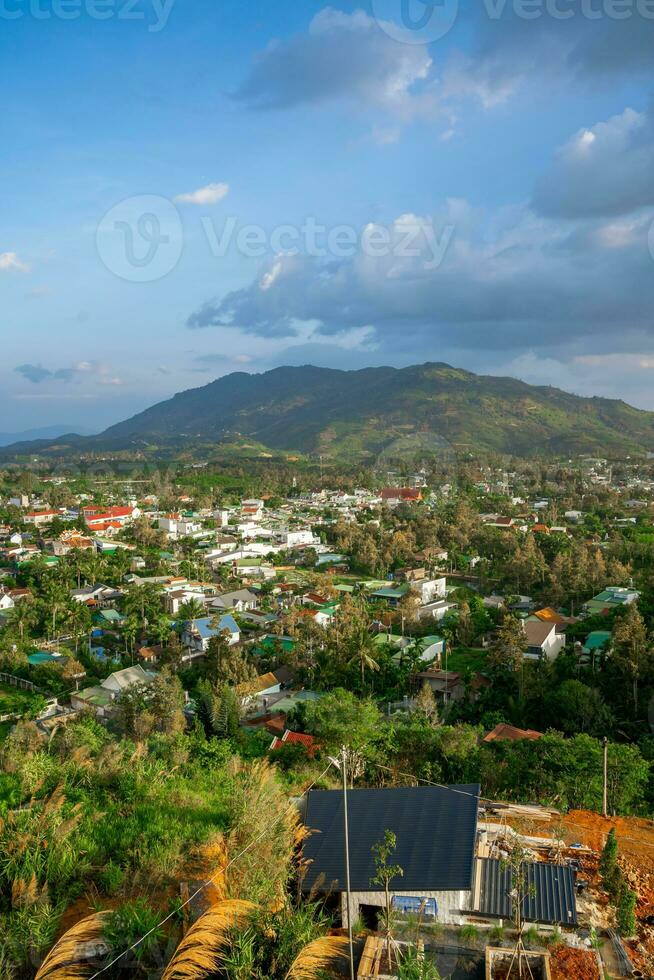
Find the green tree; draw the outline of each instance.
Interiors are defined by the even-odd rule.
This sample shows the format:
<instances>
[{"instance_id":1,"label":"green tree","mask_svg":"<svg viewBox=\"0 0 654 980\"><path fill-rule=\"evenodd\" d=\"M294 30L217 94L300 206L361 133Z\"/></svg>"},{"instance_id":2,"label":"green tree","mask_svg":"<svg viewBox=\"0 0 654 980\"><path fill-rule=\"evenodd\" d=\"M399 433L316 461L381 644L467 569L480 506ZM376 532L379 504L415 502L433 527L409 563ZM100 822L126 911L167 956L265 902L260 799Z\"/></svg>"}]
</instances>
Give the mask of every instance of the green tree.
<instances>
[{"instance_id":1,"label":"green tree","mask_svg":"<svg viewBox=\"0 0 654 980\"><path fill-rule=\"evenodd\" d=\"M405 873L400 865L390 863L390 859L397 847L397 839L394 832L387 829L382 840L373 845L372 850L375 867L375 875L370 879L370 884L378 886L384 890L383 931L385 936L388 972L391 972L393 963L392 956L392 937L394 926L394 912L391 897L391 882Z\"/></svg>"},{"instance_id":2,"label":"green tree","mask_svg":"<svg viewBox=\"0 0 654 980\"><path fill-rule=\"evenodd\" d=\"M171 734L184 730L185 724L183 709L185 701L183 688L179 679L169 668L164 668L154 679L145 692L145 702L155 721L157 729L166 734Z\"/></svg>"},{"instance_id":3,"label":"green tree","mask_svg":"<svg viewBox=\"0 0 654 980\"><path fill-rule=\"evenodd\" d=\"M525 634L521 620L512 615L507 614L497 631L496 638L489 652L487 660L488 665L495 668L515 670L522 665L527 645Z\"/></svg>"},{"instance_id":4,"label":"green tree","mask_svg":"<svg viewBox=\"0 0 654 980\"><path fill-rule=\"evenodd\" d=\"M302 710L304 730L313 735L330 751L336 751L344 745L354 751L360 753L378 738L380 731L381 715L375 704L370 699L360 700L351 692L340 688L315 701L304 702Z\"/></svg>"},{"instance_id":5,"label":"green tree","mask_svg":"<svg viewBox=\"0 0 654 980\"><path fill-rule=\"evenodd\" d=\"M613 632L614 660L631 679L634 710L634 717L638 716L638 682L645 665L648 653L647 644L647 634L644 621L635 604L631 603L628 607L626 614L616 621Z\"/></svg>"},{"instance_id":6,"label":"green tree","mask_svg":"<svg viewBox=\"0 0 654 980\"><path fill-rule=\"evenodd\" d=\"M630 888L626 886L621 889L616 912L616 922L620 935L624 937L632 937L636 931L636 923L635 910L637 897L635 892Z\"/></svg>"},{"instance_id":7,"label":"green tree","mask_svg":"<svg viewBox=\"0 0 654 980\"><path fill-rule=\"evenodd\" d=\"M615 828L611 828L608 835L600 858L599 867L599 871L604 879L611 876L617 866L618 850L618 842Z\"/></svg>"},{"instance_id":8,"label":"green tree","mask_svg":"<svg viewBox=\"0 0 654 980\"><path fill-rule=\"evenodd\" d=\"M230 645L224 635L213 636L209 641L205 664L207 676L215 684L227 684L235 686L252 682L256 677L256 671L251 663L242 647L238 645Z\"/></svg>"}]
</instances>

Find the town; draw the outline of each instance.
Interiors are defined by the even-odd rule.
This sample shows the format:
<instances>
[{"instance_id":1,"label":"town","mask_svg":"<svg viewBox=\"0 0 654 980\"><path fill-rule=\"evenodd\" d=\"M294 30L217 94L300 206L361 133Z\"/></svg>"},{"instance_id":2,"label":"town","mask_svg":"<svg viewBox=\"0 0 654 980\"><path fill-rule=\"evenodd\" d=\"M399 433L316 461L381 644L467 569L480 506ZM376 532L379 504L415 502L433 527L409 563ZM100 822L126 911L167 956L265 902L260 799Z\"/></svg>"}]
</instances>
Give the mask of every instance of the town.
<instances>
[{"instance_id":1,"label":"town","mask_svg":"<svg viewBox=\"0 0 654 980\"><path fill-rule=\"evenodd\" d=\"M50 958L84 943L90 972L155 971L174 959L204 923L229 950L230 977L256 960L260 976L307 976L307 966L362 978L651 976L654 972L654 771L654 460L577 457L551 462L482 458L420 460L371 471L289 460L236 469L198 458L169 470L61 474L47 464L4 469L0 484L0 883L3 932L0 977L47 976Z\"/></svg>"}]
</instances>

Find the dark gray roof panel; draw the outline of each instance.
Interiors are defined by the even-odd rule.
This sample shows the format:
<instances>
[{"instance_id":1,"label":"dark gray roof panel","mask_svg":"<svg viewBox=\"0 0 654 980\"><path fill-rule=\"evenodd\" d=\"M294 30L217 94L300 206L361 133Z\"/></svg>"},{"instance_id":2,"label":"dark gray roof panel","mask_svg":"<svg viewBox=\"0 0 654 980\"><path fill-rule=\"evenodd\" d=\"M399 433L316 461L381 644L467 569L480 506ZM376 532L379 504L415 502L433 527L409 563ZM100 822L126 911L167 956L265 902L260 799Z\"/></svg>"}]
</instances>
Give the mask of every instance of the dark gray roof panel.
<instances>
[{"instance_id":1,"label":"dark gray roof panel","mask_svg":"<svg viewBox=\"0 0 654 980\"><path fill-rule=\"evenodd\" d=\"M468 785L445 788L427 786L352 790L348 792L351 885L354 892L379 890L369 882L375 874L372 846L382 840L387 829L396 833L397 849L390 861L403 867L404 875L392 882L393 889L411 893L428 891L469 890L472 882L476 839L479 785ZM341 790L309 792L305 823L313 832L304 843L303 858L310 864L301 886L306 892L314 886L326 891L345 890L343 811L343 795Z\"/></svg>"},{"instance_id":2,"label":"dark gray roof panel","mask_svg":"<svg viewBox=\"0 0 654 980\"><path fill-rule=\"evenodd\" d=\"M538 862L525 862L527 897L523 905L523 919L532 922L573 926L577 924L575 889L575 873L570 867ZM480 877L479 884L480 896L476 912L493 917L508 919L512 918L512 903L509 893L511 889L511 869L500 860L480 857L477 862L477 873Z\"/></svg>"}]
</instances>

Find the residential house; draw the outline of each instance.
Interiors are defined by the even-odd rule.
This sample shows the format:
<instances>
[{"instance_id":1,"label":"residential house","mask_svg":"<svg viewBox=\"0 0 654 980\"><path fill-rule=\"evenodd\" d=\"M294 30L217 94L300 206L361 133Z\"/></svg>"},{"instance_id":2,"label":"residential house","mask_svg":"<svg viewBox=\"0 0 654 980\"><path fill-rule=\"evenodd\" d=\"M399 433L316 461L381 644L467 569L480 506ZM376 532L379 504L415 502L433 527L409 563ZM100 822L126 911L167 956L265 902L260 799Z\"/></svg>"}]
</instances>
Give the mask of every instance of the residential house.
<instances>
[{"instance_id":1,"label":"residential house","mask_svg":"<svg viewBox=\"0 0 654 980\"><path fill-rule=\"evenodd\" d=\"M640 597L640 593L632 588L609 586L595 597L584 604L584 610L589 616L601 614L607 615L627 605L637 602Z\"/></svg>"},{"instance_id":2,"label":"residential house","mask_svg":"<svg viewBox=\"0 0 654 980\"><path fill-rule=\"evenodd\" d=\"M56 518L62 518L65 512L63 509L48 509L29 512L23 515L23 521L28 524L31 524L37 527L49 524Z\"/></svg>"},{"instance_id":3,"label":"residential house","mask_svg":"<svg viewBox=\"0 0 654 980\"><path fill-rule=\"evenodd\" d=\"M552 661L556 659L566 643L566 637L565 633L558 632L556 624L552 622L543 622L539 620L528 620L523 622L527 648L525 656L529 658L543 659Z\"/></svg>"},{"instance_id":4,"label":"residential house","mask_svg":"<svg viewBox=\"0 0 654 980\"><path fill-rule=\"evenodd\" d=\"M382 489L380 497L385 506L394 507L402 503L408 503L410 504L422 501L423 496L420 488L414 487L390 487Z\"/></svg>"},{"instance_id":5,"label":"residential house","mask_svg":"<svg viewBox=\"0 0 654 980\"><path fill-rule=\"evenodd\" d=\"M268 709L272 704L273 696L278 695L292 684L292 674L287 666L282 665L273 671L259 675L256 679L238 685L237 690L244 705L252 705L257 703L264 709Z\"/></svg>"},{"instance_id":6,"label":"residential house","mask_svg":"<svg viewBox=\"0 0 654 980\"><path fill-rule=\"evenodd\" d=\"M97 606L107 606L122 597L123 593L113 587L101 584L97 584L92 586L88 586L78 589L71 590L71 599L81 604L91 604Z\"/></svg>"},{"instance_id":7,"label":"residential house","mask_svg":"<svg viewBox=\"0 0 654 980\"><path fill-rule=\"evenodd\" d=\"M270 746L270 751L276 751L280 749L285 745L299 745L305 748L308 756L313 757L318 749L318 744L312 735L296 732L285 729L281 737L275 736Z\"/></svg>"},{"instance_id":8,"label":"residential house","mask_svg":"<svg viewBox=\"0 0 654 980\"><path fill-rule=\"evenodd\" d=\"M446 599L438 599L438 600L421 605L418 611L419 618L431 618L438 622L442 620L450 611L457 608L457 603Z\"/></svg>"},{"instance_id":9,"label":"residential house","mask_svg":"<svg viewBox=\"0 0 654 980\"><path fill-rule=\"evenodd\" d=\"M411 591L419 596L421 605L422 606L432 603L437 600L445 599L447 595L446 578L443 577L435 579L425 579L411 582Z\"/></svg>"},{"instance_id":10,"label":"residential house","mask_svg":"<svg viewBox=\"0 0 654 980\"><path fill-rule=\"evenodd\" d=\"M249 589L245 588L229 592L223 593L211 600L209 604L211 608L222 610L234 610L240 612L247 610L256 610L259 600L259 594Z\"/></svg>"},{"instance_id":11,"label":"residential house","mask_svg":"<svg viewBox=\"0 0 654 980\"><path fill-rule=\"evenodd\" d=\"M146 687L150 685L157 674L145 670L139 664L113 673L106 678L98 685L71 694L71 706L76 710L92 708L99 719L108 718L115 708L116 702L124 691L135 685Z\"/></svg>"},{"instance_id":12,"label":"residential house","mask_svg":"<svg viewBox=\"0 0 654 980\"><path fill-rule=\"evenodd\" d=\"M262 518L264 509L264 501L260 499L245 499L241 501L241 514L242 516L252 520L258 521Z\"/></svg>"},{"instance_id":13,"label":"residential house","mask_svg":"<svg viewBox=\"0 0 654 980\"><path fill-rule=\"evenodd\" d=\"M97 529L99 525L110 524L116 524L120 526L124 526L136 520L141 514L140 508L133 506L114 506L106 508L98 505L87 505L82 510L82 515L87 526L92 529Z\"/></svg>"},{"instance_id":14,"label":"residential house","mask_svg":"<svg viewBox=\"0 0 654 980\"><path fill-rule=\"evenodd\" d=\"M361 921L373 929L385 905L384 890L372 882L376 873L373 847L383 841L386 831L392 831L398 844L392 858L403 870L403 875L391 883L391 901L398 911L423 907L427 915L447 924L464 924L466 909L472 905L476 844L479 786L469 785L446 787L425 786L376 789L353 789L348 794L350 876L350 921ZM343 795L340 790L313 790L308 793L304 822L310 832L303 844L303 865L306 871L300 881L304 894L319 892L340 894L342 922L348 921L344 849Z\"/></svg>"},{"instance_id":15,"label":"residential house","mask_svg":"<svg viewBox=\"0 0 654 980\"><path fill-rule=\"evenodd\" d=\"M9 592L9 591L0 590L0 611L6 611L11 609L14 607L15 603Z\"/></svg>"},{"instance_id":16,"label":"residential house","mask_svg":"<svg viewBox=\"0 0 654 980\"><path fill-rule=\"evenodd\" d=\"M438 703L442 705L462 700L465 695L465 685L462 673L454 671L446 671L439 668L434 668L414 674L414 681L417 685L418 691L426 682L431 689Z\"/></svg>"},{"instance_id":17,"label":"residential house","mask_svg":"<svg viewBox=\"0 0 654 980\"><path fill-rule=\"evenodd\" d=\"M233 616L226 614L218 619L216 623L212 626L213 617L206 617L195 619L184 624L182 635L182 644L185 649L186 653L183 659L191 659L205 654L212 638L218 636L225 635L229 646L237 644L240 639L240 630Z\"/></svg>"}]
</instances>

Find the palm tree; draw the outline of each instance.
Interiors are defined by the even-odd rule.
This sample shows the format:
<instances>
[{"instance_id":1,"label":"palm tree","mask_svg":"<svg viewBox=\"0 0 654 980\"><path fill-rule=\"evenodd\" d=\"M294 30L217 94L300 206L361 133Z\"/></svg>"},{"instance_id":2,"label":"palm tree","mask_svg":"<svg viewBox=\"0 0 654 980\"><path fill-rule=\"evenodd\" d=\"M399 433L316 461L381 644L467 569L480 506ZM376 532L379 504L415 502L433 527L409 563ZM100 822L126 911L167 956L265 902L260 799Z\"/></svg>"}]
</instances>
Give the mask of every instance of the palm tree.
<instances>
[{"instance_id":1,"label":"palm tree","mask_svg":"<svg viewBox=\"0 0 654 980\"><path fill-rule=\"evenodd\" d=\"M183 621L191 621L202 617L205 612L205 608L199 600L193 598L180 605L178 613L179 619Z\"/></svg>"},{"instance_id":2,"label":"palm tree","mask_svg":"<svg viewBox=\"0 0 654 980\"><path fill-rule=\"evenodd\" d=\"M77 654L80 636L88 632L91 626L91 618L89 610L87 606L78 602L74 602L68 613L67 620L73 634L75 642L75 651Z\"/></svg>"},{"instance_id":3,"label":"palm tree","mask_svg":"<svg viewBox=\"0 0 654 980\"><path fill-rule=\"evenodd\" d=\"M54 640L56 632L56 625L59 612L65 607L69 599L68 591L58 578L52 577L44 582L43 587L43 598L47 609L51 612L52 620L52 635Z\"/></svg>"},{"instance_id":4,"label":"palm tree","mask_svg":"<svg viewBox=\"0 0 654 980\"><path fill-rule=\"evenodd\" d=\"M354 631L348 639L348 645L350 652L348 664L355 664L359 667L361 674L361 686L363 691L365 684L365 669L376 671L380 669L377 659L377 649L374 638L364 625Z\"/></svg>"},{"instance_id":5,"label":"palm tree","mask_svg":"<svg viewBox=\"0 0 654 980\"><path fill-rule=\"evenodd\" d=\"M162 646L166 646L172 630L171 621L165 616L161 616L151 624L151 631L158 643Z\"/></svg>"},{"instance_id":6,"label":"palm tree","mask_svg":"<svg viewBox=\"0 0 654 980\"><path fill-rule=\"evenodd\" d=\"M35 611L31 601L27 598L19 601L11 610L8 618L10 627L17 628L20 636L21 642L24 642L25 629L34 624L35 618Z\"/></svg>"}]
</instances>

